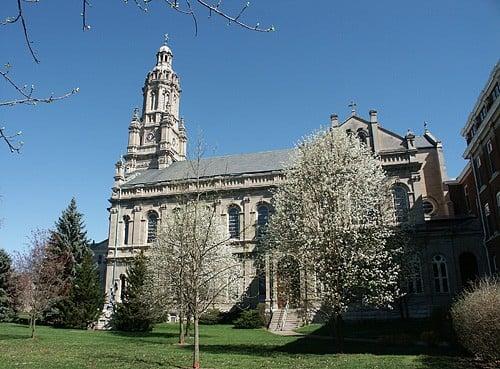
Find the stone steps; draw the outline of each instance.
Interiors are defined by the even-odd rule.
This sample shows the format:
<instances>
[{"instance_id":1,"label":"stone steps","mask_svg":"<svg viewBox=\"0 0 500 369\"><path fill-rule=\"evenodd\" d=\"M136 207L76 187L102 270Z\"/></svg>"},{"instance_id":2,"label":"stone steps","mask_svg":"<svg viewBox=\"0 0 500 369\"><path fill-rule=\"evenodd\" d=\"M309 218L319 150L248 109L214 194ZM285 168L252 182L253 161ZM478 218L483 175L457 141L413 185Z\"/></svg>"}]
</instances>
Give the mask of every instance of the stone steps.
<instances>
[{"instance_id":1,"label":"stone steps","mask_svg":"<svg viewBox=\"0 0 500 369\"><path fill-rule=\"evenodd\" d=\"M293 309L289 309L282 327L280 325L281 320L282 322L284 312L282 308L274 311L271 321L268 328L271 331L292 331L297 328L298 328L300 323L299 318L297 312Z\"/></svg>"}]
</instances>

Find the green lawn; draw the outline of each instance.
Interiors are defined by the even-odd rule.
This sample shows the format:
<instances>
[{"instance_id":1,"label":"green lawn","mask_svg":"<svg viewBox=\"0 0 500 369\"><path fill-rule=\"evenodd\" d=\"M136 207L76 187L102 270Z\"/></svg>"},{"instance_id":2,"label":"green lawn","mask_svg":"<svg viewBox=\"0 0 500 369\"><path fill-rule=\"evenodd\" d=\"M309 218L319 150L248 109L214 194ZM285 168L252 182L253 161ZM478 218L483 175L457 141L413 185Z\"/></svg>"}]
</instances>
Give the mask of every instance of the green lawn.
<instances>
[{"instance_id":1,"label":"green lawn","mask_svg":"<svg viewBox=\"0 0 500 369\"><path fill-rule=\"evenodd\" d=\"M231 326L220 325L216 326L201 326L202 360L202 367L218 369L249 368L295 369L302 368L320 369L324 368L353 369L404 369L408 368L433 369L472 368L468 360L455 357L451 351L433 351L420 347L389 347L385 345L353 343L347 343L346 354L338 355L334 354L332 340L322 337L283 337L274 335L263 330L236 330ZM177 325L161 325L149 334L133 335L110 332L67 330L39 326L36 340L29 339L29 330L27 326L12 324L0 324L0 369L28 368L33 369L74 369L85 368L108 369L123 369L176 368L189 367L191 362L191 346L179 347L176 343Z\"/></svg>"}]
</instances>

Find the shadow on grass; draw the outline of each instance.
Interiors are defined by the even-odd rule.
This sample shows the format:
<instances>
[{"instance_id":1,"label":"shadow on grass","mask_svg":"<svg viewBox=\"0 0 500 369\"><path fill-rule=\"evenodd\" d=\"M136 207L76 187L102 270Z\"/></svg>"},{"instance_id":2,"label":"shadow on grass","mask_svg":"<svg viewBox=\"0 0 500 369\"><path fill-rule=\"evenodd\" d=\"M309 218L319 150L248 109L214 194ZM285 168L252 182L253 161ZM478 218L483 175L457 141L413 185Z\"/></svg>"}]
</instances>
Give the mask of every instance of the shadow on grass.
<instances>
[{"instance_id":1,"label":"shadow on grass","mask_svg":"<svg viewBox=\"0 0 500 369\"><path fill-rule=\"evenodd\" d=\"M117 336L128 337L133 337L154 338L165 338L165 339L169 338L178 337L178 334L171 332L135 332L115 331L112 330L108 332L110 333Z\"/></svg>"},{"instance_id":2,"label":"shadow on grass","mask_svg":"<svg viewBox=\"0 0 500 369\"><path fill-rule=\"evenodd\" d=\"M10 340L23 339L23 340L27 339L31 339L30 335L26 334L0 334L0 341L5 340Z\"/></svg>"},{"instance_id":3,"label":"shadow on grass","mask_svg":"<svg viewBox=\"0 0 500 369\"><path fill-rule=\"evenodd\" d=\"M437 348L408 345L387 345L375 343L346 342L343 354L360 354L383 355L415 355L422 369L473 369L470 359L457 356L461 354L450 348ZM334 340L319 339L305 336L290 343L283 345L241 344L213 345L200 345L201 352L216 354L229 354L253 356L270 357L285 355L330 355L337 354ZM188 350L193 349L189 346L183 348Z\"/></svg>"}]
</instances>

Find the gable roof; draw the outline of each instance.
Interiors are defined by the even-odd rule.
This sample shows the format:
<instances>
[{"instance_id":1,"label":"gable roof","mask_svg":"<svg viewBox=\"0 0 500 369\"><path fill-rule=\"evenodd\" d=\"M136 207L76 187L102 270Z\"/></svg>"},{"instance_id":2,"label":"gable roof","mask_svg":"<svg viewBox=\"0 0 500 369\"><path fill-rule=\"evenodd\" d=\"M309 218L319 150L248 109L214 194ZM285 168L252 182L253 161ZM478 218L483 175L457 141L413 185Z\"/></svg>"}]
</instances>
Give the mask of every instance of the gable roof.
<instances>
[{"instance_id":1,"label":"gable roof","mask_svg":"<svg viewBox=\"0 0 500 369\"><path fill-rule=\"evenodd\" d=\"M295 150L292 149L270 151L204 158L199 161L199 169L200 177L233 176L247 174L269 172L283 170ZM123 188L132 187L136 185L166 182L196 178L195 169L198 164L196 161L189 160L173 162L169 167L162 169L148 169L140 172L122 185Z\"/></svg>"}]
</instances>

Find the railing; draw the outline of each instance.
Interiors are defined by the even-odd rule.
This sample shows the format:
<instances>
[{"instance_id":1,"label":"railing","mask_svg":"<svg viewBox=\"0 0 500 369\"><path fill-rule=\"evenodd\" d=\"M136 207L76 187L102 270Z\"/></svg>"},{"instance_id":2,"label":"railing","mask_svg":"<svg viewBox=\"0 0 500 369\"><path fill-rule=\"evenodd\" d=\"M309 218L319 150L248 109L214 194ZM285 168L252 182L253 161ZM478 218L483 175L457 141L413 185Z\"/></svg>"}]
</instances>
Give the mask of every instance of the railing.
<instances>
[{"instance_id":1,"label":"railing","mask_svg":"<svg viewBox=\"0 0 500 369\"><path fill-rule=\"evenodd\" d=\"M278 330L282 331L286 322L287 315L289 306L288 300L284 308L281 313L280 320L279 319L277 330Z\"/></svg>"}]
</instances>

